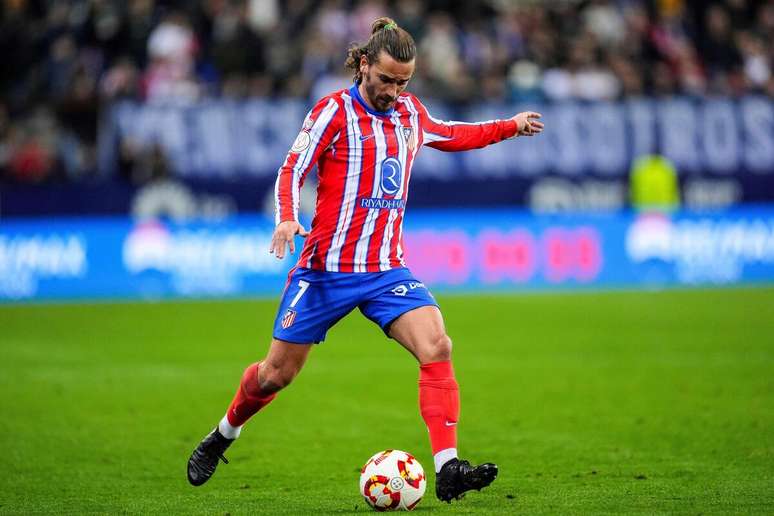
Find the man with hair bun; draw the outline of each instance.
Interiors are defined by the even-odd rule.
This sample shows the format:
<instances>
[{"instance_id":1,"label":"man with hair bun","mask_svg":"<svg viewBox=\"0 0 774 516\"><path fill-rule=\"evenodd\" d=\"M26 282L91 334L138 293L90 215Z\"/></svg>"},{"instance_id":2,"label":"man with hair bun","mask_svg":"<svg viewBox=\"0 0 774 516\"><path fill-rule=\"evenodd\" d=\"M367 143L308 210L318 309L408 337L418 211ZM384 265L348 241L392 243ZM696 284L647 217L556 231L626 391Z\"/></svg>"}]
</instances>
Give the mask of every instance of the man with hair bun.
<instances>
[{"instance_id":1,"label":"man with hair bun","mask_svg":"<svg viewBox=\"0 0 774 516\"><path fill-rule=\"evenodd\" d=\"M300 372L313 345L324 340L327 330L356 307L419 361L419 410L428 428L435 466L437 498L449 502L470 490L488 486L497 476L497 466L488 462L475 467L457 457L457 427L459 415L459 391L451 361L452 342L447 334L438 304L423 283L414 277L404 262L402 225L413 161L423 144L444 151L461 151L483 147L517 136L531 136L542 132L541 114L526 111L507 119L475 123L448 122L433 118L417 97L405 91L415 69L416 46L412 36L387 17L376 19L368 42L349 48L346 66L354 72L354 85L321 98L308 114L278 174L275 189L276 225L269 252L282 260L287 248L295 253L294 236L307 237L297 264L289 273L274 325L273 338L266 358L246 368L234 398L218 426L197 446L188 462L188 479L192 485L202 485L212 476L225 451L239 435L244 422L269 403ZM299 193L306 175L317 163L319 180L316 212L308 232L298 220Z\"/></svg>"}]
</instances>

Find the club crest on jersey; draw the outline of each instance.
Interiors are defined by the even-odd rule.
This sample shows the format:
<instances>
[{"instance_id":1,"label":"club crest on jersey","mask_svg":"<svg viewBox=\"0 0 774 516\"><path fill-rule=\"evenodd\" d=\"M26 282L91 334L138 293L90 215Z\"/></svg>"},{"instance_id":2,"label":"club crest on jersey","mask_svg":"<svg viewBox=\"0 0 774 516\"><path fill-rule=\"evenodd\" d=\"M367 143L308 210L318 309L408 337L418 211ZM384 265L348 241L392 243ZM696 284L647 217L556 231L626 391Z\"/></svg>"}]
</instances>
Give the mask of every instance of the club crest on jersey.
<instances>
[{"instance_id":1,"label":"club crest on jersey","mask_svg":"<svg viewBox=\"0 0 774 516\"><path fill-rule=\"evenodd\" d=\"M296 316L296 312L292 309L288 309L283 316L281 320L281 325L283 329L287 329L292 325L294 321Z\"/></svg>"},{"instance_id":2,"label":"club crest on jersey","mask_svg":"<svg viewBox=\"0 0 774 516\"><path fill-rule=\"evenodd\" d=\"M410 127L402 127L402 131L405 143L406 143L410 151L414 151L416 147L416 140L414 137L414 130Z\"/></svg>"},{"instance_id":3,"label":"club crest on jersey","mask_svg":"<svg viewBox=\"0 0 774 516\"><path fill-rule=\"evenodd\" d=\"M402 168L400 163L395 157L389 157L382 162L381 167L381 191L388 195L395 195L400 190L402 181Z\"/></svg>"}]
</instances>

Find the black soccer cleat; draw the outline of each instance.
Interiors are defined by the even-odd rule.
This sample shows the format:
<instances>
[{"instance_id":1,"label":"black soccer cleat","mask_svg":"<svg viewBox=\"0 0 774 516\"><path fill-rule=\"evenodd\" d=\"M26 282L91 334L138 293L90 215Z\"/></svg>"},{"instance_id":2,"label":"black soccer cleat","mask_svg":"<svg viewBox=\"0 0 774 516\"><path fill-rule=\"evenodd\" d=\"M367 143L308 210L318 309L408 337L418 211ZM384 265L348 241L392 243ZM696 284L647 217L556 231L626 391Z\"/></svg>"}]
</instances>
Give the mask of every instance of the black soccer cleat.
<instances>
[{"instance_id":1,"label":"black soccer cleat","mask_svg":"<svg viewBox=\"0 0 774 516\"><path fill-rule=\"evenodd\" d=\"M495 464L487 463L473 467L465 460L461 461L455 458L447 462L436 476L436 495L439 500L451 503L452 499L461 499L468 490L479 490L494 482L499 470Z\"/></svg>"},{"instance_id":2,"label":"black soccer cleat","mask_svg":"<svg viewBox=\"0 0 774 516\"><path fill-rule=\"evenodd\" d=\"M213 431L204 438L193 452L188 462L187 475L189 482L194 486L199 486L208 481L215 471L219 460L221 460L228 465L228 461L223 454L235 439L229 439L223 436L216 427Z\"/></svg>"}]
</instances>

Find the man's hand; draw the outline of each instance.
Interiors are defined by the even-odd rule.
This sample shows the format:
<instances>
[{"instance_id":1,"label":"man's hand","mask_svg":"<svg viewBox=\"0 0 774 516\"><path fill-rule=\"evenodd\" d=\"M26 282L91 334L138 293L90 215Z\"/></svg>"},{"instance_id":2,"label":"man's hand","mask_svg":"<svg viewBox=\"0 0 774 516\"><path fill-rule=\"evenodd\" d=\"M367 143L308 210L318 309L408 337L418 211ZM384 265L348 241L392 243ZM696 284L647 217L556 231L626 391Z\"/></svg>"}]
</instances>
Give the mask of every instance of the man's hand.
<instances>
[{"instance_id":1,"label":"man's hand","mask_svg":"<svg viewBox=\"0 0 774 516\"><path fill-rule=\"evenodd\" d=\"M297 221L284 221L276 226L272 239L269 252L275 254L277 259L282 259L285 255L285 249L286 243L289 247L291 255L295 252L294 236L297 234L303 237L307 237L308 233Z\"/></svg>"},{"instance_id":2,"label":"man's hand","mask_svg":"<svg viewBox=\"0 0 774 516\"><path fill-rule=\"evenodd\" d=\"M517 136L530 136L538 134L542 131L544 126L542 122L538 121L537 119L541 118L542 114L535 112L523 112L516 115L512 118L517 124L518 129Z\"/></svg>"}]
</instances>

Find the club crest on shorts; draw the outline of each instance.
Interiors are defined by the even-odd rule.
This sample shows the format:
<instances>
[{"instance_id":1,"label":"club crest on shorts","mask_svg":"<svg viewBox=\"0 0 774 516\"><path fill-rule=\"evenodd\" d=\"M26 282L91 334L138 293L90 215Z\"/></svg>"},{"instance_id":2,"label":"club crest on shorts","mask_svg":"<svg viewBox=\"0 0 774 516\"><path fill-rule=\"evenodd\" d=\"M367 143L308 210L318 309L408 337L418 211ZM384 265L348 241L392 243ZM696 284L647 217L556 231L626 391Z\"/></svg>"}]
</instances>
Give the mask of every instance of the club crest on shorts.
<instances>
[{"instance_id":1,"label":"club crest on shorts","mask_svg":"<svg viewBox=\"0 0 774 516\"><path fill-rule=\"evenodd\" d=\"M287 309L281 320L281 325L283 329L289 328L293 323L295 319L296 315L295 311L291 309Z\"/></svg>"}]
</instances>

